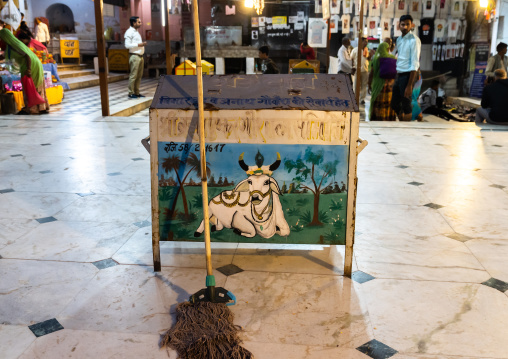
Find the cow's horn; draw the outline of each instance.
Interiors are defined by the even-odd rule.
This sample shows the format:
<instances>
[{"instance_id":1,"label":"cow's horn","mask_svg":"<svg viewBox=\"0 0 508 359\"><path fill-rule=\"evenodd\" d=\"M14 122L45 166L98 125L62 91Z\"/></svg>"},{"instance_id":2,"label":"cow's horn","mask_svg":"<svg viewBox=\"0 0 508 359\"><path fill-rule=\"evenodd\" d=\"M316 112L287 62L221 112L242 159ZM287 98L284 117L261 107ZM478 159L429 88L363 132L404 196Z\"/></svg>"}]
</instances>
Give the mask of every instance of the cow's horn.
<instances>
[{"instance_id":1,"label":"cow's horn","mask_svg":"<svg viewBox=\"0 0 508 359\"><path fill-rule=\"evenodd\" d=\"M280 155L277 151L277 159L274 163L270 165L269 169L270 171L274 171L279 167L281 162Z\"/></svg>"},{"instance_id":2,"label":"cow's horn","mask_svg":"<svg viewBox=\"0 0 508 359\"><path fill-rule=\"evenodd\" d=\"M245 171L248 171L249 168L245 163L243 159L244 153L242 153L239 157L239 164L241 168Z\"/></svg>"}]
</instances>

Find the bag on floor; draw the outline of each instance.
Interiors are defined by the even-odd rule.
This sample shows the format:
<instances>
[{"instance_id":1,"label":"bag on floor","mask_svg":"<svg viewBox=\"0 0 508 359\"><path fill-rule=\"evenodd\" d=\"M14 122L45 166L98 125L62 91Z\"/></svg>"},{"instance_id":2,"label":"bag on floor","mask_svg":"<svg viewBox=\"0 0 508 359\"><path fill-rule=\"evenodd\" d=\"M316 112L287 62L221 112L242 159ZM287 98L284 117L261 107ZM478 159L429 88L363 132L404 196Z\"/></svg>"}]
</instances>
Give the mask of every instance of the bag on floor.
<instances>
[{"instance_id":1,"label":"bag on floor","mask_svg":"<svg viewBox=\"0 0 508 359\"><path fill-rule=\"evenodd\" d=\"M31 77L25 76L23 76L21 80L22 81L23 91L25 92L25 96L27 103L24 104L27 108L41 104L45 104L45 101L39 94L36 89L33 81Z\"/></svg>"},{"instance_id":2,"label":"bag on floor","mask_svg":"<svg viewBox=\"0 0 508 359\"><path fill-rule=\"evenodd\" d=\"M379 61L380 61L379 65L379 77L383 79L395 79L397 73L396 68L396 59L392 58L380 58Z\"/></svg>"},{"instance_id":3,"label":"bag on floor","mask_svg":"<svg viewBox=\"0 0 508 359\"><path fill-rule=\"evenodd\" d=\"M14 96L14 94L10 93L2 93L4 94L0 94L0 106L2 114L16 114L18 111L16 102Z\"/></svg>"}]
</instances>

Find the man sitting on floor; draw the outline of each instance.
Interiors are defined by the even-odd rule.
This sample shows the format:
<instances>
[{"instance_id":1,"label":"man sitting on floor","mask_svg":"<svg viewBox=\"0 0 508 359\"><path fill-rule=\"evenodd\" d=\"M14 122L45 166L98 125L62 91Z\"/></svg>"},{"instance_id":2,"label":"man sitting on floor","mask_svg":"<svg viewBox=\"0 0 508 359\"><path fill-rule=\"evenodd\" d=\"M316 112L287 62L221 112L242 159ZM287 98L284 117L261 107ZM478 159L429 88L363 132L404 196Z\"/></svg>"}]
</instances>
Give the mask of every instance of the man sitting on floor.
<instances>
[{"instance_id":1,"label":"man sitting on floor","mask_svg":"<svg viewBox=\"0 0 508 359\"><path fill-rule=\"evenodd\" d=\"M437 106L437 94L439 87L440 82L437 80L433 80L430 88L429 88L423 93L422 93L418 99L422 112L426 114L431 114L443 118L447 120L457 120L454 116L447 111Z\"/></svg>"},{"instance_id":2,"label":"man sitting on floor","mask_svg":"<svg viewBox=\"0 0 508 359\"><path fill-rule=\"evenodd\" d=\"M484 88L481 103L481 108L476 109L476 123L483 123L483 120L490 124L497 124L508 125L508 80L506 71L501 69L494 70L494 83Z\"/></svg>"}]
</instances>

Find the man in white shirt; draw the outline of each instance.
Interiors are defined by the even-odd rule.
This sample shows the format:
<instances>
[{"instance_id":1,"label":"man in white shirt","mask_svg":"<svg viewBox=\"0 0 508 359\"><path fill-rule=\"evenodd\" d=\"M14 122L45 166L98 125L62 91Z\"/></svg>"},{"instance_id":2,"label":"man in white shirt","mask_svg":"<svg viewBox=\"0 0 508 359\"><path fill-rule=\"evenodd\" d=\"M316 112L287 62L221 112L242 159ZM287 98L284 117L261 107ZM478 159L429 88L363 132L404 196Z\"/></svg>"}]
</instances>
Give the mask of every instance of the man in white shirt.
<instances>
[{"instance_id":1,"label":"man in white shirt","mask_svg":"<svg viewBox=\"0 0 508 359\"><path fill-rule=\"evenodd\" d=\"M412 115L412 93L414 84L417 79L417 75L420 67L420 60L421 42L419 38L411 32L413 19L410 15L401 15L399 25L402 36L397 37L397 47L398 55L396 64L397 76L393 88L391 104L391 108L395 111L400 121L411 121Z\"/></svg>"},{"instance_id":2,"label":"man in white shirt","mask_svg":"<svg viewBox=\"0 0 508 359\"><path fill-rule=\"evenodd\" d=\"M139 88L144 68L144 60L143 58L146 42L143 42L138 30L141 26L141 21L139 17L133 15L130 19L131 27L126 32L124 36L125 42L125 46L129 51L130 55L129 60L130 72L128 88L129 92L128 97L133 98L146 97L140 94Z\"/></svg>"},{"instance_id":3,"label":"man in white shirt","mask_svg":"<svg viewBox=\"0 0 508 359\"><path fill-rule=\"evenodd\" d=\"M350 40L347 38L342 38L342 45L338 52L338 73L347 74L351 79L351 75L354 75L356 70L353 60L352 60L349 48L350 46Z\"/></svg>"},{"instance_id":4,"label":"man in white shirt","mask_svg":"<svg viewBox=\"0 0 508 359\"><path fill-rule=\"evenodd\" d=\"M37 24L35 28L35 40L39 41L40 42L45 46L47 47L49 45L50 41L50 36L49 31L47 25L38 18L36 18L36 24Z\"/></svg>"},{"instance_id":5,"label":"man in white shirt","mask_svg":"<svg viewBox=\"0 0 508 359\"><path fill-rule=\"evenodd\" d=\"M365 104L365 100L367 92L369 72L369 60L368 62L369 52L367 47L368 43L368 39L366 37L362 37L362 45L363 49L361 59L361 68L359 72L361 73L360 95L359 99L361 104ZM351 51L351 56L353 63L357 63L358 50L358 46ZM358 71L354 77L354 81L353 88L356 92L356 83L358 76Z\"/></svg>"}]
</instances>

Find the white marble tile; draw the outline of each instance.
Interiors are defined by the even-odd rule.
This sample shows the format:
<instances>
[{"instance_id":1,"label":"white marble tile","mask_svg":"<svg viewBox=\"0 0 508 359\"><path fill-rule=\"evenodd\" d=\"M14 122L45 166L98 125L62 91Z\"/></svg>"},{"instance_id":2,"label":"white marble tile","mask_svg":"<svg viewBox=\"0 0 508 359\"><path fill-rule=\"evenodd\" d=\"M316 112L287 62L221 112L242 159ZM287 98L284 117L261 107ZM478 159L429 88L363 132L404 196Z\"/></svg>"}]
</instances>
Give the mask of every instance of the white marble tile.
<instances>
[{"instance_id":1,"label":"white marble tile","mask_svg":"<svg viewBox=\"0 0 508 359\"><path fill-rule=\"evenodd\" d=\"M35 336L27 326L9 325L4 325L0 324L0 349L1 357L6 359L17 358L36 340Z\"/></svg>"},{"instance_id":2,"label":"white marble tile","mask_svg":"<svg viewBox=\"0 0 508 359\"><path fill-rule=\"evenodd\" d=\"M226 288L237 297L237 304L231 308L235 315L235 323L246 329L243 335L244 340L268 343L349 348L355 348L374 338L365 307L360 300L361 295L359 285L348 278L338 276L301 274L254 272L242 272L228 277Z\"/></svg>"},{"instance_id":3,"label":"white marble tile","mask_svg":"<svg viewBox=\"0 0 508 359\"><path fill-rule=\"evenodd\" d=\"M366 182L359 180L358 182L357 195L357 204L392 204L411 205L415 206L429 203L428 197L416 186L407 184L410 180L404 184L388 182L389 181Z\"/></svg>"},{"instance_id":4,"label":"white marble tile","mask_svg":"<svg viewBox=\"0 0 508 359\"><path fill-rule=\"evenodd\" d=\"M387 182L394 184L404 185L413 180L411 176L408 174L407 169L403 169L396 166L379 164L375 165L367 165L363 164L360 157L358 165L358 171L357 175L360 184L366 183Z\"/></svg>"},{"instance_id":5,"label":"white marble tile","mask_svg":"<svg viewBox=\"0 0 508 359\"><path fill-rule=\"evenodd\" d=\"M253 271L288 273L323 274L334 275L343 275L345 250L345 246L341 245L324 245L280 244L240 243L234 257L233 263L244 270ZM353 272L357 269L355 261L353 259Z\"/></svg>"},{"instance_id":6,"label":"white marble tile","mask_svg":"<svg viewBox=\"0 0 508 359\"><path fill-rule=\"evenodd\" d=\"M95 275L98 270L91 264L22 260L0 259L0 305L0 323L30 325L56 317L64 308L67 304Z\"/></svg>"},{"instance_id":7,"label":"white marble tile","mask_svg":"<svg viewBox=\"0 0 508 359\"><path fill-rule=\"evenodd\" d=\"M243 346L253 354L255 358L301 359L313 359L336 358L359 359L368 359L368 356L353 348L345 348L318 346L311 346L291 344L245 341Z\"/></svg>"},{"instance_id":8,"label":"white marble tile","mask_svg":"<svg viewBox=\"0 0 508 359\"><path fill-rule=\"evenodd\" d=\"M69 358L79 359L86 358L139 359L137 358L156 359L169 358L176 359L176 353L171 350L169 354L165 349L159 349L159 336L156 332L151 334L101 331L73 330L66 329L38 338L18 359L31 359L36 358L40 359Z\"/></svg>"},{"instance_id":9,"label":"white marble tile","mask_svg":"<svg viewBox=\"0 0 508 359\"><path fill-rule=\"evenodd\" d=\"M202 269L173 269L163 268L162 272L154 274L152 266L131 266L119 265L101 270L94 279L82 287L80 291L57 318L64 328L79 330L106 331L113 331L129 333L143 333L154 334L168 329L172 324L173 319L169 312L179 303L188 300L190 295L205 287L206 270ZM224 286L225 278L222 274L215 272L217 286Z\"/></svg>"},{"instance_id":10,"label":"white marble tile","mask_svg":"<svg viewBox=\"0 0 508 359\"><path fill-rule=\"evenodd\" d=\"M83 182L89 187L92 192L99 194L113 194L136 195L145 195L151 193L150 170L150 161L148 160L133 161L130 157L125 167L119 170L120 175L110 176L106 174L98 175L94 171L90 171L90 175L83 178ZM132 156L132 158L141 158Z\"/></svg>"},{"instance_id":11,"label":"white marble tile","mask_svg":"<svg viewBox=\"0 0 508 359\"><path fill-rule=\"evenodd\" d=\"M395 205L373 204L358 204L356 208L356 230L362 233L369 233L384 234L391 233L398 234L402 233L411 234L422 236L432 236L438 234L452 233L455 231L450 226L436 210L422 206Z\"/></svg>"},{"instance_id":12,"label":"white marble tile","mask_svg":"<svg viewBox=\"0 0 508 359\"><path fill-rule=\"evenodd\" d=\"M442 236L422 237L411 235L399 235L395 234L387 235L363 234L356 237L354 251L359 269L377 278L411 279L441 281L444 277L447 281L462 282L473 282L480 283L490 278L489 274L478 260L467 248L464 243Z\"/></svg>"},{"instance_id":13,"label":"white marble tile","mask_svg":"<svg viewBox=\"0 0 508 359\"><path fill-rule=\"evenodd\" d=\"M424 184L420 186L421 190L432 202L445 206L450 206L461 207L465 211L478 212L491 209L494 201L496 202L496 208L503 210L508 210L508 194L498 188L494 188L487 185L439 185L435 184L430 186Z\"/></svg>"},{"instance_id":14,"label":"white marble tile","mask_svg":"<svg viewBox=\"0 0 508 359\"><path fill-rule=\"evenodd\" d=\"M0 217L4 218L31 219L43 218L46 217L53 216L58 212L70 205L81 197L75 194L57 193L18 192L11 192L9 193L1 194L0 207Z\"/></svg>"},{"instance_id":15,"label":"white marble tile","mask_svg":"<svg viewBox=\"0 0 508 359\"><path fill-rule=\"evenodd\" d=\"M138 228L132 224L122 225L111 223L100 223L55 221L41 225L14 241L2 250L2 257L7 258L14 258L84 262L93 262L109 258L133 235Z\"/></svg>"},{"instance_id":16,"label":"white marble tile","mask_svg":"<svg viewBox=\"0 0 508 359\"><path fill-rule=\"evenodd\" d=\"M204 242L178 242L164 241L160 243L161 266L188 268L205 268L206 264L205 259L205 247ZM152 237L151 226L139 228L136 232L114 255L113 259L122 264L135 264L153 266ZM211 246L212 250L212 265L214 269L232 263L238 243L222 243L212 242Z\"/></svg>"},{"instance_id":17,"label":"white marble tile","mask_svg":"<svg viewBox=\"0 0 508 359\"><path fill-rule=\"evenodd\" d=\"M508 240L505 236L504 238L492 239L475 239L465 242L465 244L469 249L478 259L489 274L490 276L503 281L508 282Z\"/></svg>"},{"instance_id":18,"label":"white marble tile","mask_svg":"<svg viewBox=\"0 0 508 359\"><path fill-rule=\"evenodd\" d=\"M12 243L21 236L35 228L40 224L37 221L28 219L10 219L0 218L0 249Z\"/></svg>"},{"instance_id":19,"label":"white marble tile","mask_svg":"<svg viewBox=\"0 0 508 359\"><path fill-rule=\"evenodd\" d=\"M464 359L484 359L484 357L461 356L459 357L455 355L441 355L415 354L398 353L391 357L391 359L459 359L457 358Z\"/></svg>"},{"instance_id":20,"label":"white marble tile","mask_svg":"<svg viewBox=\"0 0 508 359\"><path fill-rule=\"evenodd\" d=\"M102 195L97 194L84 197L80 197L76 195L79 199L56 214L55 218L64 221L103 222L132 223L143 221L151 212L151 201L149 195L143 196Z\"/></svg>"},{"instance_id":21,"label":"white marble tile","mask_svg":"<svg viewBox=\"0 0 508 359\"><path fill-rule=\"evenodd\" d=\"M486 238L491 239L502 238L506 238L506 233L508 233L508 223L505 218L508 218L508 209L503 209L489 208L477 209L473 206L461 207L463 206L446 206L438 210L454 230L459 233L475 238ZM505 197L505 194L500 195Z\"/></svg>"},{"instance_id":22,"label":"white marble tile","mask_svg":"<svg viewBox=\"0 0 508 359\"><path fill-rule=\"evenodd\" d=\"M483 177L491 183L508 187L508 170L502 169L498 169L500 170L481 170L477 171L479 175Z\"/></svg>"},{"instance_id":23,"label":"white marble tile","mask_svg":"<svg viewBox=\"0 0 508 359\"><path fill-rule=\"evenodd\" d=\"M435 355L442 357L449 355L461 356L504 358L508 349L505 327L508 319L508 300L503 293L480 284L377 279L363 284L362 291L366 299L371 322L375 330L376 339L402 353L408 353Z\"/></svg>"},{"instance_id":24,"label":"white marble tile","mask_svg":"<svg viewBox=\"0 0 508 359\"><path fill-rule=\"evenodd\" d=\"M457 186L469 186L480 185L489 186L491 183L482 176L482 172L478 171L457 168L453 169L433 168L434 167L424 168L416 168L410 167L406 169L409 176L411 176L412 180L423 183L427 187L452 185Z\"/></svg>"}]
</instances>

